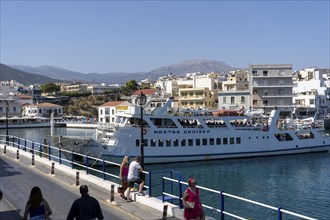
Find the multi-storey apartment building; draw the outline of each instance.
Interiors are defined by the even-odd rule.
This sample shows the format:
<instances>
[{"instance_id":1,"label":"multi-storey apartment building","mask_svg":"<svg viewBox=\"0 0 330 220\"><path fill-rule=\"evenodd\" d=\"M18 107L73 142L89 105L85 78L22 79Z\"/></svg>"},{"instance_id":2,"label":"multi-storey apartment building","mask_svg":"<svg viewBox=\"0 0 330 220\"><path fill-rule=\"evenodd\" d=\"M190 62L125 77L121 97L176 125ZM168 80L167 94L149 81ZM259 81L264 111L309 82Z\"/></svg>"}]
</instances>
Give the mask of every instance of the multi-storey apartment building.
<instances>
[{"instance_id":1,"label":"multi-storey apartment building","mask_svg":"<svg viewBox=\"0 0 330 220\"><path fill-rule=\"evenodd\" d=\"M283 108L293 108L292 100L294 96L292 93L293 86L294 88L292 77L292 64L276 64L272 65L249 65L250 86L251 100L252 108L259 109L263 109L266 114L270 113L271 110L277 107Z\"/></svg>"}]
</instances>

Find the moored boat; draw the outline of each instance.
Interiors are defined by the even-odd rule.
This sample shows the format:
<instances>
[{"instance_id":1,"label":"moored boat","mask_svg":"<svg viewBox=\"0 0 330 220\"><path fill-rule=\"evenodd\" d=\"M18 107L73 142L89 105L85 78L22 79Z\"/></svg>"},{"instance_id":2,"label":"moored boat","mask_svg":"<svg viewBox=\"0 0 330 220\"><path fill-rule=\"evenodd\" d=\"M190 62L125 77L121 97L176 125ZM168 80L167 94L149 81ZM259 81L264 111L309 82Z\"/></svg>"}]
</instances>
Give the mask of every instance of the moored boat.
<instances>
[{"instance_id":1,"label":"moored boat","mask_svg":"<svg viewBox=\"0 0 330 220\"><path fill-rule=\"evenodd\" d=\"M172 98L169 98L161 107L149 108L144 105L143 122L143 129L141 129L141 122L140 107L129 113L119 113L114 124L96 128L96 138L76 137L53 137L53 142L57 145L61 144L62 147L84 154L113 161L120 161L124 155L131 156L140 155L140 144L141 130L143 134L144 152L145 163L161 163L191 161L262 156L305 153L309 152L330 151L330 138L318 121L310 121L290 118L290 111L286 110L274 109L269 116L244 114L220 116L213 111L203 110L175 110L171 108Z\"/></svg>"}]
</instances>

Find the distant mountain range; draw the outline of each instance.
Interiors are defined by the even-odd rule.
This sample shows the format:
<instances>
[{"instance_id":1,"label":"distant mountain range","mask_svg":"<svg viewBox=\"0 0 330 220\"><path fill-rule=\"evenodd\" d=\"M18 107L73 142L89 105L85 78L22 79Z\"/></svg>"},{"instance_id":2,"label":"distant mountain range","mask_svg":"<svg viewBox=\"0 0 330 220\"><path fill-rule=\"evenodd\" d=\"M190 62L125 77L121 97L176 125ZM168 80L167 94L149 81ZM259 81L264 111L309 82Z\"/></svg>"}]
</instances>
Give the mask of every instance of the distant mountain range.
<instances>
[{"instance_id":1,"label":"distant mountain range","mask_svg":"<svg viewBox=\"0 0 330 220\"><path fill-rule=\"evenodd\" d=\"M207 60L187 60L173 65L161 67L147 72L126 73L122 72L112 72L100 74L98 73L91 73L85 74L57 67L47 65L36 67L17 65L13 65L7 66L1 63L0 81L9 80L13 79L23 84L30 84L52 82L62 82L66 81L88 83L105 83L109 84L124 83L133 79L137 81L144 80L142 79L156 80L160 77L172 74L179 77L187 73L200 72L209 73L207 72L226 73L232 70L241 69L232 67L221 61Z\"/></svg>"}]
</instances>

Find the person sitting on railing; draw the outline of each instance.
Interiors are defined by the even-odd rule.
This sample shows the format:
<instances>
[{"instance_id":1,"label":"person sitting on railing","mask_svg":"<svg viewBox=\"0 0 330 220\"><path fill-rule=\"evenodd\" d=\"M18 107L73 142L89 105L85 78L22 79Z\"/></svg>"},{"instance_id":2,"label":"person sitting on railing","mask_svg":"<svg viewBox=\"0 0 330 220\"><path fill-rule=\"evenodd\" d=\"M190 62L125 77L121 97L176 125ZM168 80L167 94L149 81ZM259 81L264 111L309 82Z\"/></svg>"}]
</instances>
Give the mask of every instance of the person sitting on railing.
<instances>
[{"instance_id":1,"label":"person sitting on railing","mask_svg":"<svg viewBox=\"0 0 330 220\"><path fill-rule=\"evenodd\" d=\"M143 172L143 169L139 163L140 163L141 159L139 156L136 156L134 161L131 162L129 166L128 177L127 177L129 184L129 185L124 194L125 196L125 200L126 198L128 203L129 202L133 201L130 197L130 192L131 188L133 188L135 183L139 184L139 189L138 196L144 196L144 194L142 191L142 190L144 186L144 182L143 180L139 178L139 172Z\"/></svg>"}]
</instances>

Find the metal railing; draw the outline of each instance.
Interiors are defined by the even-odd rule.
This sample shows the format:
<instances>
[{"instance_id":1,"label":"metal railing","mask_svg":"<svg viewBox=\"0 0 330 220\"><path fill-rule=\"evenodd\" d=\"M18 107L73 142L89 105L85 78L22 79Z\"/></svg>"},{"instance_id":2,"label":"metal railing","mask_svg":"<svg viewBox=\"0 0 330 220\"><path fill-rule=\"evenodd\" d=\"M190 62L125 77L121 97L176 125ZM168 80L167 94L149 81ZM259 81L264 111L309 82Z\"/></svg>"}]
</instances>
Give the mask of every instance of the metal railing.
<instances>
[{"instance_id":1,"label":"metal railing","mask_svg":"<svg viewBox=\"0 0 330 220\"><path fill-rule=\"evenodd\" d=\"M115 182L120 183L120 179L119 175L120 164L102 159L63 149L46 144L44 144L18 137L12 136L0 135L0 144L17 148L26 152L30 152L33 159L36 155L40 157L44 157L49 159L49 161L53 161L63 165L69 166L73 169L74 168L82 170L85 170L86 174L96 175L104 180L110 179ZM155 192L152 190L151 185L154 187L161 184L156 182L154 177L158 174L167 175L173 179L173 174L177 174L178 178L182 178L181 174L176 171L170 170L164 170L162 171L143 171L143 173L147 175L146 183L144 187L147 189L148 196L154 196L158 193L160 197L162 192ZM79 157L79 161L75 160ZM93 165L97 165L96 169ZM158 177L159 181L162 179ZM113 171L111 173L109 169Z\"/></svg>"},{"instance_id":2,"label":"metal railing","mask_svg":"<svg viewBox=\"0 0 330 220\"><path fill-rule=\"evenodd\" d=\"M316 220L313 218L283 209L282 207L276 207L265 204L241 197L230 194L223 191L214 190L206 187L201 186L197 186L197 188L206 192L212 193L212 199L214 205L215 201L219 201L219 206L217 207L213 205L209 205L203 202L202 206L207 209L213 212L217 213L217 219L225 220L225 215L232 217L236 219L247 220L252 219L249 217L244 217L240 216L236 213L232 213L238 209L231 211L225 210L225 197L231 198L262 207L272 210L274 212L276 212L278 220L282 220L282 214L284 213L301 219ZM183 208L182 198L183 196L183 185L188 186L188 183L183 181L170 178L166 177L163 177L163 194L162 199L164 203L165 199L165 196L178 200L179 206L181 208ZM177 184L178 190L176 194L173 194L173 191L170 192L172 193L166 192L166 182L171 182Z\"/></svg>"},{"instance_id":3,"label":"metal railing","mask_svg":"<svg viewBox=\"0 0 330 220\"><path fill-rule=\"evenodd\" d=\"M86 174L96 175L106 180L109 178L119 182L119 175L113 173L119 173L120 164L112 162L67 150L62 149L45 144L43 144L14 136L10 136L6 139L6 135L0 135L0 144L15 148L31 153L32 160L34 160L35 156L44 157L63 165L70 166L73 168L85 169ZM177 203L181 210L183 207L182 199L183 195L183 186L188 186L188 183L183 181L183 177L179 172L171 170L165 170L161 171L143 171L147 176L146 186L148 197L157 197L157 193L160 193L160 198L163 202L170 201L174 204L177 200ZM217 213L217 219L224 220L225 215L230 216L236 219L250 219L250 218L240 216L236 213L224 209L225 196L236 200L266 208L276 213L278 220L282 220L282 215L283 213L303 219L314 220L315 218L308 217L282 208L268 205L248 199L220 191L201 186L197 186L200 190L211 193L212 201L219 201L219 205L209 205L203 202L203 207L213 212ZM84 163L75 161L75 157L85 158ZM93 168L95 163L101 164L101 169ZM161 188L155 193L154 190L158 184ZM105 169L109 167L115 171L111 173ZM158 177L154 177L158 175L162 175L162 178ZM177 179L172 178L175 174ZM169 177L164 176L166 173Z\"/></svg>"}]
</instances>

